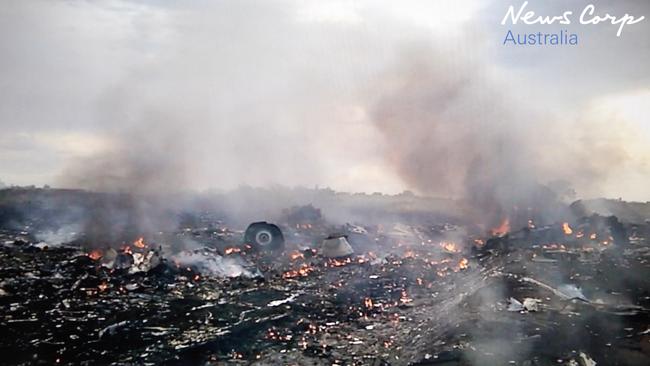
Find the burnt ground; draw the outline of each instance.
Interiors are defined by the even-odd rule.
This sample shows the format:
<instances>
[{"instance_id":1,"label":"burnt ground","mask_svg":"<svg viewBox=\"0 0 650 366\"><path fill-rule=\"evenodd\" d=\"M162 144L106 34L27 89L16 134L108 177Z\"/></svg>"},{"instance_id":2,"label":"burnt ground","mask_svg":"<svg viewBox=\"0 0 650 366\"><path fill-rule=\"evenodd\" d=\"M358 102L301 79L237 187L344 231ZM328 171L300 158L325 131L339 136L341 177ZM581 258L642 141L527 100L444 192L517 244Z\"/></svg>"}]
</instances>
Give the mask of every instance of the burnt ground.
<instances>
[{"instance_id":1,"label":"burnt ground","mask_svg":"<svg viewBox=\"0 0 650 366\"><path fill-rule=\"evenodd\" d=\"M77 246L46 247L35 243L27 232L3 231L0 240L0 351L2 364L144 364L179 365L216 364L289 365L594 365L650 365L650 247L646 238L638 236L625 245L569 236L549 244L529 234L525 237L505 236L477 246L465 242L449 249L424 236L411 243L386 240L382 251L359 251L346 259L322 259L314 249L292 250L265 256L244 251L224 251L224 246L199 249L206 256L234 258L251 270L251 275L214 275L193 266L180 265L164 252L161 264L141 270L111 268Z\"/></svg>"}]
</instances>

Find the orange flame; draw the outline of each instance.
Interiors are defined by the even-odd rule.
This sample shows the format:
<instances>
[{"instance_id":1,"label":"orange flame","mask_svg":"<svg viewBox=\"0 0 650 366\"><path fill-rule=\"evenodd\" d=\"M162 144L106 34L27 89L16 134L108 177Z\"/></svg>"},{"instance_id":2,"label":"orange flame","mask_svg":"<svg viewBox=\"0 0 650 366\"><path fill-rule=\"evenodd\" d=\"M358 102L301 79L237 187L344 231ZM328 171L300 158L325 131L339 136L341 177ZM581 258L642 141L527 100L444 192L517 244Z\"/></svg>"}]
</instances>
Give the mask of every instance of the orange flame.
<instances>
[{"instance_id":1,"label":"orange flame","mask_svg":"<svg viewBox=\"0 0 650 366\"><path fill-rule=\"evenodd\" d=\"M102 251L98 249L96 249L87 254L93 260L99 260L103 255Z\"/></svg>"},{"instance_id":2,"label":"orange flame","mask_svg":"<svg viewBox=\"0 0 650 366\"><path fill-rule=\"evenodd\" d=\"M373 308L373 302L371 298L365 298L364 301L364 306L367 308Z\"/></svg>"},{"instance_id":3,"label":"orange flame","mask_svg":"<svg viewBox=\"0 0 650 366\"><path fill-rule=\"evenodd\" d=\"M490 230L492 235L493 236L501 237L507 234L510 230L510 223L508 218L505 218L499 226Z\"/></svg>"},{"instance_id":4,"label":"orange flame","mask_svg":"<svg viewBox=\"0 0 650 366\"><path fill-rule=\"evenodd\" d=\"M293 261L297 260L299 258L304 259L304 255L303 253L296 250L293 250L289 255L290 259Z\"/></svg>"},{"instance_id":5,"label":"orange flame","mask_svg":"<svg viewBox=\"0 0 650 366\"><path fill-rule=\"evenodd\" d=\"M565 222L562 224L562 228L563 230L565 235L570 235L574 232L573 231L567 222Z\"/></svg>"},{"instance_id":6,"label":"orange flame","mask_svg":"<svg viewBox=\"0 0 650 366\"><path fill-rule=\"evenodd\" d=\"M466 258L462 258L458 264L458 268L461 270L464 270L468 268L468 263L469 263L467 259Z\"/></svg>"},{"instance_id":7,"label":"orange flame","mask_svg":"<svg viewBox=\"0 0 650 366\"><path fill-rule=\"evenodd\" d=\"M452 242L441 242L440 245L446 252L455 253L461 252L460 251L460 250L456 244Z\"/></svg>"},{"instance_id":8,"label":"orange flame","mask_svg":"<svg viewBox=\"0 0 650 366\"><path fill-rule=\"evenodd\" d=\"M406 304L411 302L414 300L410 298L405 290L404 290L401 292L400 301L402 304Z\"/></svg>"},{"instance_id":9,"label":"orange flame","mask_svg":"<svg viewBox=\"0 0 650 366\"><path fill-rule=\"evenodd\" d=\"M305 277L309 275L310 273L314 271L314 268L306 264L303 264L299 269L295 270L291 270L284 273L283 273L282 277L286 279L300 277Z\"/></svg>"},{"instance_id":10,"label":"orange flame","mask_svg":"<svg viewBox=\"0 0 650 366\"><path fill-rule=\"evenodd\" d=\"M142 236L135 241L133 243L134 246L138 248L145 248L146 246L146 245Z\"/></svg>"},{"instance_id":11,"label":"orange flame","mask_svg":"<svg viewBox=\"0 0 650 366\"><path fill-rule=\"evenodd\" d=\"M232 254L233 253L237 253L241 252L241 249L237 247L230 247L225 249L225 254L228 255Z\"/></svg>"},{"instance_id":12,"label":"orange flame","mask_svg":"<svg viewBox=\"0 0 650 366\"><path fill-rule=\"evenodd\" d=\"M349 256L347 259L341 260L335 258L329 259L327 263L326 262L326 266L328 265L332 267L339 267L344 266L351 263L351 260Z\"/></svg>"},{"instance_id":13,"label":"orange flame","mask_svg":"<svg viewBox=\"0 0 650 366\"><path fill-rule=\"evenodd\" d=\"M98 288L101 293L102 292L107 290L109 286L108 284L109 283L103 282L98 285Z\"/></svg>"}]
</instances>

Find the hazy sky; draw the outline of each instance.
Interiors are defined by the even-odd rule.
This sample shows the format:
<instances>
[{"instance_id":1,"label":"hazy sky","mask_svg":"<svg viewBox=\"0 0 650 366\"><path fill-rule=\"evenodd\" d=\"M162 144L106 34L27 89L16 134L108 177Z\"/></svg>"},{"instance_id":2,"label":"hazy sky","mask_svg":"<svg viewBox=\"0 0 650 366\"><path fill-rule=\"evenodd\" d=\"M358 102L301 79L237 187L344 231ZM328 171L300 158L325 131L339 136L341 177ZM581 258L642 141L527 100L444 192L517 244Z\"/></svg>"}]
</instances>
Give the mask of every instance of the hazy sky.
<instances>
[{"instance_id":1,"label":"hazy sky","mask_svg":"<svg viewBox=\"0 0 650 366\"><path fill-rule=\"evenodd\" d=\"M581 195L650 200L650 73L650 19L626 27L619 38L613 25L584 26L510 27L499 24L509 5L520 1L40 1L3 1L0 11L0 179L8 184L77 185L94 188L109 188L126 177L149 186L198 189L275 184L330 187L341 190L394 193L406 189L429 191L421 178L435 181L436 175L418 174L435 158L410 155L436 153L449 164L464 161L463 133L454 144L423 115L434 113L450 126L458 119L459 128L478 131L472 139L487 133L522 145L507 152L531 160L530 171L538 179L571 179ZM545 28L549 33L563 29L579 34L578 47L517 47L501 45L508 28L520 33ZM594 1L597 11L650 17L650 0L614 1ZM567 9L580 12L588 1L530 1L529 8L553 16ZM411 113L413 101L445 100L452 93L448 104ZM381 123L377 118L405 108L410 112ZM438 144L445 149L410 149L414 144ZM412 179L413 169L403 169L411 158L419 164ZM410 99L411 81L414 90L427 90ZM456 194L454 188L429 192ZM518 175L528 165L518 162ZM492 150L477 149L475 154L485 154Z\"/></svg>"}]
</instances>

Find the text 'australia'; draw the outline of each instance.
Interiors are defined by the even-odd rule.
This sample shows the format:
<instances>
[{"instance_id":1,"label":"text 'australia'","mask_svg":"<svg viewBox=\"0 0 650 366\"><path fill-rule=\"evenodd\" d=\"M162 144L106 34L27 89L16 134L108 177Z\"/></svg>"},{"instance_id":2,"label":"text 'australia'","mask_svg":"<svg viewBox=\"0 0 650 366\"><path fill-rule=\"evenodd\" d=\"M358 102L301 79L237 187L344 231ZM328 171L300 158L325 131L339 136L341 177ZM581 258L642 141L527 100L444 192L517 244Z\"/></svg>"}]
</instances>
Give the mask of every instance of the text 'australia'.
<instances>
[{"instance_id":1,"label":"text 'australia'","mask_svg":"<svg viewBox=\"0 0 650 366\"><path fill-rule=\"evenodd\" d=\"M512 30L508 30L503 41L503 45L539 46L551 45L553 46L576 45L578 44L578 35L574 33L570 33L565 30L555 33L544 33L540 32L534 33L513 33Z\"/></svg>"}]
</instances>

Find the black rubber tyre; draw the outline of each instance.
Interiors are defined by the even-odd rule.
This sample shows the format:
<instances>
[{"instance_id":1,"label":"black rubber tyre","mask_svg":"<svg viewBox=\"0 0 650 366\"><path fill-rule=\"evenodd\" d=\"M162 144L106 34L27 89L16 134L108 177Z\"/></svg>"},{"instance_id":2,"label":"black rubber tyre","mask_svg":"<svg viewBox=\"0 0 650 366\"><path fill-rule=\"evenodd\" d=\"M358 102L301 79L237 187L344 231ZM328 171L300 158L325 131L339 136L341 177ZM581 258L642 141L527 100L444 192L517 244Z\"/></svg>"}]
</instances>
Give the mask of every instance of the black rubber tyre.
<instances>
[{"instance_id":1,"label":"black rubber tyre","mask_svg":"<svg viewBox=\"0 0 650 366\"><path fill-rule=\"evenodd\" d=\"M285 241L282 232L278 226L276 225L265 222L256 222L249 225L245 232L244 239L245 243L251 245L255 250L266 251L278 251L283 249Z\"/></svg>"}]
</instances>

